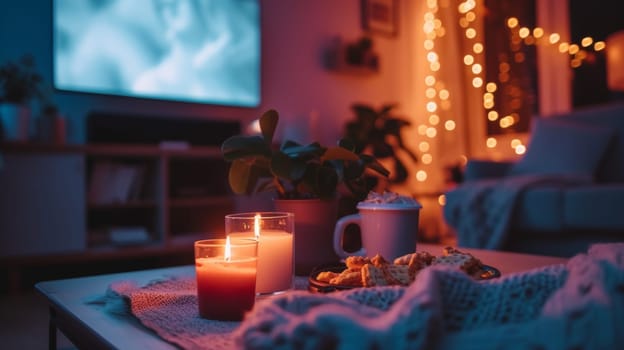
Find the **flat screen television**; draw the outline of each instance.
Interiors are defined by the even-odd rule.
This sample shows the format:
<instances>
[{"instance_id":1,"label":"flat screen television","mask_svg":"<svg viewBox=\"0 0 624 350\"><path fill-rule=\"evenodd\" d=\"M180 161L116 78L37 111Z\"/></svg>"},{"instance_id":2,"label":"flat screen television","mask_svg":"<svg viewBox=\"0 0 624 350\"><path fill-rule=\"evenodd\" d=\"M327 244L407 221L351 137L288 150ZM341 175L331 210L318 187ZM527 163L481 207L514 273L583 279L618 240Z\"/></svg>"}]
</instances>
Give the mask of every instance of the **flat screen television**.
<instances>
[{"instance_id":1,"label":"flat screen television","mask_svg":"<svg viewBox=\"0 0 624 350\"><path fill-rule=\"evenodd\" d=\"M255 107L260 104L260 61L261 57L260 0L54 0L53 13L53 75L54 87L58 90L232 106Z\"/></svg>"}]
</instances>

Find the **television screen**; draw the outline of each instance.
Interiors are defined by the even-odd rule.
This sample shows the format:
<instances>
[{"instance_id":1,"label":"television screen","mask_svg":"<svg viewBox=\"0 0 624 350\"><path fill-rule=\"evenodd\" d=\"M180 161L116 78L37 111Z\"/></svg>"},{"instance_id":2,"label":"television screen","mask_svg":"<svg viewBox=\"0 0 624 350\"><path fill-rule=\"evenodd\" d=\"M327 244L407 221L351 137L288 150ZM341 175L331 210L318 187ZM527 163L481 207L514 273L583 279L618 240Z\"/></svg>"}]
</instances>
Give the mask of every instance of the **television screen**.
<instances>
[{"instance_id":1,"label":"television screen","mask_svg":"<svg viewBox=\"0 0 624 350\"><path fill-rule=\"evenodd\" d=\"M53 13L54 33L53 38L54 86L61 90L234 106L254 107L260 104L260 15L259 0L55 0Z\"/></svg>"}]
</instances>

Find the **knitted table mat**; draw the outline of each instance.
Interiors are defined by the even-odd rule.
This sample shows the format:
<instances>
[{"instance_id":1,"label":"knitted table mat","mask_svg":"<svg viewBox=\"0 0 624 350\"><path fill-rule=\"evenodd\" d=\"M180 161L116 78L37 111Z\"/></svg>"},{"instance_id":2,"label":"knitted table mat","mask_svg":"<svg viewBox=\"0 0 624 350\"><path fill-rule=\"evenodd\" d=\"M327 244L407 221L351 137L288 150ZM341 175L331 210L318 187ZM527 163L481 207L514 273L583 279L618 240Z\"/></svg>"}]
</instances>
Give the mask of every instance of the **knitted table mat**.
<instances>
[{"instance_id":1,"label":"knitted table mat","mask_svg":"<svg viewBox=\"0 0 624 350\"><path fill-rule=\"evenodd\" d=\"M121 301L140 322L165 340L184 349L384 349L475 348L486 349L515 348L570 349L614 349L616 344L624 344L624 271L624 243L594 245L587 254L580 254L569 260L567 264L550 266L487 281L476 281L459 271L442 265L423 269L409 287L384 287L362 288L326 294L316 294L301 290L259 300L242 322L224 322L201 319L198 314L194 279L168 278L139 287L127 281L111 284L108 293L109 304L112 308ZM306 280L299 279L297 289L306 288Z\"/></svg>"},{"instance_id":2,"label":"knitted table mat","mask_svg":"<svg viewBox=\"0 0 624 350\"><path fill-rule=\"evenodd\" d=\"M232 331L240 326L240 322L211 320L200 318L198 311L196 281L194 277L172 277L152 281L148 285L139 286L132 281L121 281L111 284L103 297L91 299L91 303L103 304L106 311L112 313L134 316L145 326L153 331L164 340L184 349L232 349L236 347ZM307 289L307 278L301 277L295 277L294 289ZM259 301L268 297L259 297Z\"/></svg>"}]
</instances>

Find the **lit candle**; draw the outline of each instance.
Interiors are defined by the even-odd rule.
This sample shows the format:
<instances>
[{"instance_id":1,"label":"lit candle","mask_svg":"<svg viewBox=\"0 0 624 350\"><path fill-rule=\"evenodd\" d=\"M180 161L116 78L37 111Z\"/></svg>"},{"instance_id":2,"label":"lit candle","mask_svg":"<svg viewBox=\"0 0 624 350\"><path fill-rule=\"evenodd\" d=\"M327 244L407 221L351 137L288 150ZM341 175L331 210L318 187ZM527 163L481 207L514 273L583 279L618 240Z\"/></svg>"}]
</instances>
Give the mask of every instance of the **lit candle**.
<instances>
[{"instance_id":1,"label":"lit candle","mask_svg":"<svg viewBox=\"0 0 624 350\"><path fill-rule=\"evenodd\" d=\"M258 242L258 256L256 290L257 294L273 294L279 292L285 291L292 288L293 278L293 236L292 232L294 227L293 214L289 213L261 213L263 214L247 215L250 223L253 223L253 234ZM228 233L229 237L250 237L252 232L239 232ZM230 225L237 229L241 230L244 225Z\"/></svg>"},{"instance_id":2,"label":"lit candle","mask_svg":"<svg viewBox=\"0 0 624 350\"><path fill-rule=\"evenodd\" d=\"M195 243L195 254L198 304L200 316L211 319L224 320L242 320L245 313L253 308L256 294L256 286L257 240L239 240L232 244L228 236L224 243L224 239L204 240Z\"/></svg>"}]
</instances>

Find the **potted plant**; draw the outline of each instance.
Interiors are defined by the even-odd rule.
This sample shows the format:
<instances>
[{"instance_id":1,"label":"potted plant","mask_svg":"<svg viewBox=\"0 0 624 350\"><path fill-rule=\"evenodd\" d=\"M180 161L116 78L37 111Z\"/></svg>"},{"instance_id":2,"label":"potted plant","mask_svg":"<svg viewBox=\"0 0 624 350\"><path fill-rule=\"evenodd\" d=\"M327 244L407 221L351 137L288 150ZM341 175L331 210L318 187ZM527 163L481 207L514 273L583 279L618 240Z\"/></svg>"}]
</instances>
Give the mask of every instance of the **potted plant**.
<instances>
[{"instance_id":1,"label":"potted plant","mask_svg":"<svg viewBox=\"0 0 624 350\"><path fill-rule=\"evenodd\" d=\"M2 132L0 135L4 135L4 139L24 141L28 139L28 125L31 113L28 103L34 99L42 96L42 91L41 87L42 79L41 75L35 70L35 64L33 56L29 55L24 55L17 62L9 61L0 67L0 113Z\"/></svg>"},{"instance_id":2,"label":"potted plant","mask_svg":"<svg viewBox=\"0 0 624 350\"><path fill-rule=\"evenodd\" d=\"M280 146L274 144L274 137L279 119L278 111L268 110L259 118L261 135L239 135L233 136L224 141L221 149L225 160L231 163L228 180L233 192L239 194L249 194L261 191L274 190L276 194L274 201L275 210L295 212L295 266L297 274L304 274L319 264L338 261L337 257L333 250L333 231L337 216L337 199L341 186L358 198L364 199L372 185L365 175L370 171L384 177L389 176L389 171L371 155L355 152L354 143L342 139L336 147L325 147L316 142L307 145L303 145L287 139Z\"/></svg>"},{"instance_id":3,"label":"potted plant","mask_svg":"<svg viewBox=\"0 0 624 350\"><path fill-rule=\"evenodd\" d=\"M402 128L410 125L410 122L393 114L396 104L384 104L378 110L368 105L357 103L350 106L356 118L346 124L344 137L350 140L354 143L354 152L361 152L368 149L377 159L385 159L390 158L393 165L392 177L389 180L394 183L402 183L407 179L408 175L407 169L404 163L399 157L398 153L403 152L414 162L418 161L416 154L409 149L405 144L401 135Z\"/></svg>"}]
</instances>

